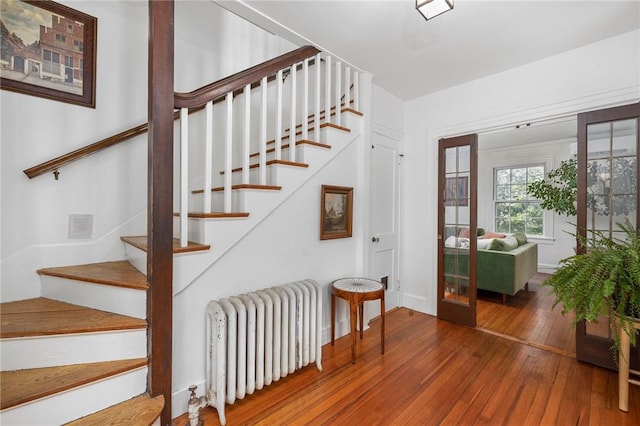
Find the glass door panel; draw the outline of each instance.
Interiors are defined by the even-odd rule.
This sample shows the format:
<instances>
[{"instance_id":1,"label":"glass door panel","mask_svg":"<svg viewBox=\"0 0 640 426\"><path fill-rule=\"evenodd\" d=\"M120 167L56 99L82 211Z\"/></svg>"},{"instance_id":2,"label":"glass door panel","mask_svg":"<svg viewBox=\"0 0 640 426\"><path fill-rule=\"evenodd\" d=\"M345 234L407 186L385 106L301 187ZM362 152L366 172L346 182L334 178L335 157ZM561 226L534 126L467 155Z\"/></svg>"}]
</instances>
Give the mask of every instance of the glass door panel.
<instances>
[{"instance_id":1,"label":"glass door panel","mask_svg":"<svg viewBox=\"0 0 640 426\"><path fill-rule=\"evenodd\" d=\"M438 317L466 325L475 326L475 309L476 297L475 274L475 261L476 239L469 236L476 235L476 205L475 194L477 142L477 135L468 135L460 137L440 140L439 151L440 158L438 186L439 201L438 240Z\"/></svg>"},{"instance_id":2,"label":"glass door panel","mask_svg":"<svg viewBox=\"0 0 640 426\"><path fill-rule=\"evenodd\" d=\"M639 215L638 202L638 148L640 141L638 125L640 116L640 103L626 106L579 114L578 119L578 233L584 237L595 238L593 231L599 232L606 236L624 238L617 224L628 222L637 227ZM613 333L611 321L607 315L601 315L596 323L581 322L576 328L576 355L579 360L595 364L606 368L617 369L610 351ZM631 356L632 368L637 368L639 359L637 350ZM578 243L578 252L584 252L587 248Z\"/></svg>"}]
</instances>

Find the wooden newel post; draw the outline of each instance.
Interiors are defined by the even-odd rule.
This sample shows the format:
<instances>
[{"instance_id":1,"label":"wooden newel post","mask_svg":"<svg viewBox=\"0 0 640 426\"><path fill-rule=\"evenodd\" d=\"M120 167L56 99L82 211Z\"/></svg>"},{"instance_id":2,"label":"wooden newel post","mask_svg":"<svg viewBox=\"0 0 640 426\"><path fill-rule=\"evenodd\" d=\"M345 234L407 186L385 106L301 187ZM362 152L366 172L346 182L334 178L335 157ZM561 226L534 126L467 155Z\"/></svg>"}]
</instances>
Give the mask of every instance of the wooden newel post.
<instances>
[{"instance_id":1,"label":"wooden newel post","mask_svg":"<svg viewBox=\"0 0 640 426\"><path fill-rule=\"evenodd\" d=\"M148 98L149 137L148 142L148 228L147 277L149 288L147 300L149 373L148 374L148 390L151 396L163 395L165 404L161 417L161 425L171 425L172 334L172 279L173 251L172 247L173 180L174 46L174 0L149 1Z\"/></svg>"}]
</instances>

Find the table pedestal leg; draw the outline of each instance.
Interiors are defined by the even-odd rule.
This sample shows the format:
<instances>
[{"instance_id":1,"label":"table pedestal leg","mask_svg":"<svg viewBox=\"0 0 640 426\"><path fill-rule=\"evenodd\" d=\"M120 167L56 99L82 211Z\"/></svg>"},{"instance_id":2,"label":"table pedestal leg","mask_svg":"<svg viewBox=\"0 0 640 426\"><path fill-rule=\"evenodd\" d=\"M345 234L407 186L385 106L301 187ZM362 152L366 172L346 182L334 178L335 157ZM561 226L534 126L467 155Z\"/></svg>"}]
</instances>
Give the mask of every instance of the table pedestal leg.
<instances>
[{"instance_id":1,"label":"table pedestal leg","mask_svg":"<svg viewBox=\"0 0 640 426\"><path fill-rule=\"evenodd\" d=\"M364 302L360 302L359 305L358 311L359 317L359 324L360 338L362 341L363 337L364 319Z\"/></svg>"},{"instance_id":2,"label":"table pedestal leg","mask_svg":"<svg viewBox=\"0 0 640 426\"><path fill-rule=\"evenodd\" d=\"M358 311L358 304L353 301L350 301L350 319L351 331L350 329L351 335L351 361L354 365L356 361L356 351L357 331L356 327L357 323Z\"/></svg>"},{"instance_id":3,"label":"table pedestal leg","mask_svg":"<svg viewBox=\"0 0 640 426\"><path fill-rule=\"evenodd\" d=\"M385 301L384 294L383 294L380 301L381 315L381 353L384 354L385 329Z\"/></svg>"},{"instance_id":4,"label":"table pedestal leg","mask_svg":"<svg viewBox=\"0 0 640 426\"><path fill-rule=\"evenodd\" d=\"M335 296L333 293L331 296L331 343L332 347L334 345L335 337Z\"/></svg>"}]
</instances>

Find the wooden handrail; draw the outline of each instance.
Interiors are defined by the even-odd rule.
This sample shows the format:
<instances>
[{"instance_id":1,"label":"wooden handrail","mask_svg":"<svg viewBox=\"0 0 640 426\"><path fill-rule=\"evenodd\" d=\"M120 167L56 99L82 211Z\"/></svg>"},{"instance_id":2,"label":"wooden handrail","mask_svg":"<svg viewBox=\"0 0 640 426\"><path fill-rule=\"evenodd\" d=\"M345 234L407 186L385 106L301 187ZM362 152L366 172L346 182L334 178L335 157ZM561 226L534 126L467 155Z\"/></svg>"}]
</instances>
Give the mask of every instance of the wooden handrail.
<instances>
[{"instance_id":1,"label":"wooden handrail","mask_svg":"<svg viewBox=\"0 0 640 426\"><path fill-rule=\"evenodd\" d=\"M273 75L278 71L292 65L311 57L320 52L318 49L312 46L304 46L295 50L265 62L203 87L187 93L175 93L174 98L174 106L177 108L192 108L201 107L210 101L216 101L228 93L240 90L248 84L252 84L259 81L263 77Z\"/></svg>"},{"instance_id":2,"label":"wooden handrail","mask_svg":"<svg viewBox=\"0 0 640 426\"><path fill-rule=\"evenodd\" d=\"M59 167L82 158L129 139L144 133L148 131L148 122L132 128L94 143L32 167L23 171L30 179L48 172L53 172L56 174ZM179 111L174 114L174 120L179 118Z\"/></svg>"},{"instance_id":3,"label":"wooden handrail","mask_svg":"<svg viewBox=\"0 0 640 426\"><path fill-rule=\"evenodd\" d=\"M305 46L275 58L200 88L188 93L174 93L175 108L189 107L191 113L201 109L207 101L219 99L231 91L238 92L247 84L252 84L252 88L263 76L271 76L278 71L317 54L320 50L311 46ZM132 128L76 150L37 165L23 171L27 177L31 179L35 177L52 171L58 179L58 169L62 166L144 133L148 131L148 122ZM173 120L179 119L179 112L175 112Z\"/></svg>"}]
</instances>

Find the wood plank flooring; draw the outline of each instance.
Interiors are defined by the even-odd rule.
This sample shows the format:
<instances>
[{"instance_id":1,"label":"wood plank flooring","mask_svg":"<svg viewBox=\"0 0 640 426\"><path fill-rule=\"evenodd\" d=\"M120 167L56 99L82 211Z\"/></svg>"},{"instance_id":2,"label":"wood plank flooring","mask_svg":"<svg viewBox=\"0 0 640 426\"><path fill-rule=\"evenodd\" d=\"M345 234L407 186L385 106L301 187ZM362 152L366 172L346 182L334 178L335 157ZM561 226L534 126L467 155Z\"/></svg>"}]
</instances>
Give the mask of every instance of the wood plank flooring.
<instances>
[{"instance_id":1,"label":"wood plank flooring","mask_svg":"<svg viewBox=\"0 0 640 426\"><path fill-rule=\"evenodd\" d=\"M350 341L348 336L337 339L335 346L324 345L321 373L311 365L225 408L228 425L497 425L640 425L640 387L630 386L629 413L618 411L617 373L576 361L567 335L572 332L568 319L542 311L532 324L525 321L515 309L526 309L527 303L516 300L516 296L503 306L489 305L482 320L483 328L471 329L402 308L387 314L385 354L380 354L379 329L381 321L373 321L363 340L358 342L356 365L350 364ZM203 425L218 425L218 414L212 407L202 411ZM187 416L183 415L172 422L175 426L187 424ZM529 297L547 290L533 287ZM518 321L523 329L517 331ZM548 303L544 300L530 303Z\"/></svg>"},{"instance_id":2,"label":"wood plank flooring","mask_svg":"<svg viewBox=\"0 0 640 426\"><path fill-rule=\"evenodd\" d=\"M514 296L509 298L503 305L501 295L494 293L480 291L478 295L477 314L477 328L483 330L511 337L526 343L569 355L575 354L575 329L571 325L571 316L563 317L561 313L561 306L552 307L556 297L550 294L550 289L541 284L550 275L538 273L529 282L529 291L522 290Z\"/></svg>"}]
</instances>

